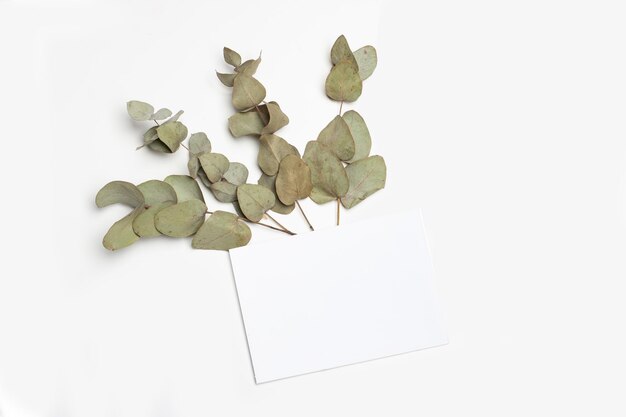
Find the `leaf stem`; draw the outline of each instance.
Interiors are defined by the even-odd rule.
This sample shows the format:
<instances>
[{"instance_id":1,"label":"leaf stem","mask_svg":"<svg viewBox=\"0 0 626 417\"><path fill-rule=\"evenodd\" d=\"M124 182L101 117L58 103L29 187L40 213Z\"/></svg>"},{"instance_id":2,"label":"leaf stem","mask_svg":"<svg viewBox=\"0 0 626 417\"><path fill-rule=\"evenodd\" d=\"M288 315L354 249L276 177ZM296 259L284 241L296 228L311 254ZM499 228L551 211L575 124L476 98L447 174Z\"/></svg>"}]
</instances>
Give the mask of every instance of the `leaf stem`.
<instances>
[{"instance_id":1,"label":"leaf stem","mask_svg":"<svg viewBox=\"0 0 626 417\"><path fill-rule=\"evenodd\" d=\"M263 223L257 222L253 222L246 218L245 217L237 216L237 218L248 223L254 224L266 227L267 228L291 235L295 235L297 234L286 229L282 229ZM205 212L208 214L212 214L215 212L207 211Z\"/></svg>"},{"instance_id":2,"label":"leaf stem","mask_svg":"<svg viewBox=\"0 0 626 417\"><path fill-rule=\"evenodd\" d=\"M180 145L188 151L190 151L190 150L185 144L181 143Z\"/></svg>"},{"instance_id":3,"label":"leaf stem","mask_svg":"<svg viewBox=\"0 0 626 417\"><path fill-rule=\"evenodd\" d=\"M302 208L298 200L294 201L302 214L308 225L311 231L313 231L315 230Z\"/></svg>"},{"instance_id":4,"label":"leaf stem","mask_svg":"<svg viewBox=\"0 0 626 417\"><path fill-rule=\"evenodd\" d=\"M340 117L342 113L343 103L344 105L344 100L343 99L340 103L339 114Z\"/></svg>"},{"instance_id":5,"label":"leaf stem","mask_svg":"<svg viewBox=\"0 0 626 417\"><path fill-rule=\"evenodd\" d=\"M265 215L282 229L286 232L293 234L295 234L281 224L279 222L266 212Z\"/></svg>"},{"instance_id":6,"label":"leaf stem","mask_svg":"<svg viewBox=\"0 0 626 417\"><path fill-rule=\"evenodd\" d=\"M337 213L336 217L337 221L336 223L338 227L340 223L340 198L337 198Z\"/></svg>"}]
</instances>

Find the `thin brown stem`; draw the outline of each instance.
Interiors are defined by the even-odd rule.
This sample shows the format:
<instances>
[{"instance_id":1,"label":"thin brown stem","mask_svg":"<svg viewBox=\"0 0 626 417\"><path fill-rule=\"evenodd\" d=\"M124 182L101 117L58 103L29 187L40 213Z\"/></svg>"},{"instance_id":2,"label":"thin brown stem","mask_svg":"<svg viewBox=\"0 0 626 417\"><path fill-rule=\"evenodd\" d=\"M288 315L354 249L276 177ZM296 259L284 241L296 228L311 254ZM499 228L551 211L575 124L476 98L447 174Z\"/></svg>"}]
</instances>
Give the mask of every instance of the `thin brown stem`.
<instances>
[{"instance_id":1,"label":"thin brown stem","mask_svg":"<svg viewBox=\"0 0 626 417\"><path fill-rule=\"evenodd\" d=\"M157 122L159 121L153 120L157 126L159 126L161 125Z\"/></svg>"},{"instance_id":2,"label":"thin brown stem","mask_svg":"<svg viewBox=\"0 0 626 417\"><path fill-rule=\"evenodd\" d=\"M343 107L344 101L343 100L340 102L339 115L340 117L342 113L342 109Z\"/></svg>"},{"instance_id":3,"label":"thin brown stem","mask_svg":"<svg viewBox=\"0 0 626 417\"><path fill-rule=\"evenodd\" d=\"M184 148L188 151L190 151L190 150L185 144L181 143L181 146Z\"/></svg>"},{"instance_id":4,"label":"thin brown stem","mask_svg":"<svg viewBox=\"0 0 626 417\"><path fill-rule=\"evenodd\" d=\"M337 213L336 217L337 221L336 223L338 227L340 223L340 198L337 198Z\"/></svg>"},{"instance_id":5,"label":"thin brown stem","mask_svg":"<svg viewBox=\"0 0 626 417\"><path fill-rule=\"evenodd\" d=\"M246 218L245 217L237 216L237 218L248 223L259 225L274 230L291 235L295 235L297 234L286 229L282 229L263 223L257 222L253 222ZM205 212L208 214L212 214L215 212L207 211Z\"/></svg>"},{"instance_id":6,"label":"thin brown stem","mask_svg":"<svg viewBox=\"0 0 626 417\"><path fill-rule=\"evenodd\" d=\"M285 227L270 215L266 211L265 215L282 229L287 232L292 233L294 233L290 231L290 230Z\"/></svg>"},{"instance_id":7,"label":"thin brown stem","mask_svg":"<svg viewBox=\"0 0 626 417\"><path fill-rule=\"evenodd\" d=\"M296 200L296 204L302 214L308 225L311 231L314 231L314 229L308 218L302 208L298 200Z\"/></svg>"}]
</instances>

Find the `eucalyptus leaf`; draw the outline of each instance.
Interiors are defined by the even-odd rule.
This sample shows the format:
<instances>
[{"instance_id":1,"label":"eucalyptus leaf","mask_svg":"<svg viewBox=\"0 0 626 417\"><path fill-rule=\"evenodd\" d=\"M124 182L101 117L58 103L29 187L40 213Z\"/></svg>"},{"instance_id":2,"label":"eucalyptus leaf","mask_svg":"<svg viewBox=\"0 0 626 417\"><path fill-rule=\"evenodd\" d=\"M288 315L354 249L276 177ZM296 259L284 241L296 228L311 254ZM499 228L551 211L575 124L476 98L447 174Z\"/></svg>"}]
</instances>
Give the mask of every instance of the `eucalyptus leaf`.
<instances>
[{"instance_id":1,"label":"eucalyptus leaf","mask_svg":"<svg viewBox=\"0 0 626 417\"><path fill-rule=\"evenodd\" d=\"M207 177L210 182L214 183L220 180L227 171L230 165L228 159L224 155L217 153L207 153L199 156L199 160L203 170Z\"/></svg>"},{"instance_id":2,"label":"eucalyptus leaf","mask_svg":"<svg viewBox=\"0 0 626 417\"><path fill-rule=\"evenodd\" d=\"M318 142L322 144L332 151L339 159L346 161L354 157L355 151L355 142L348 125L344 119L340 116L335 116L333 120L321 131L318 137Z\"/></svg>"},{"instance_id":3,"label":"eucalyptus leaf","mask_svg":"<svg viewBox=\"0 0 626 417\"><path fill-rule=\"evenodd\" d=\"M140 101L132 100L127 103L127 111L129 115L133 120L138 121L146 121L150 119L154 111L154 107L148 103Z\"/></svg>"},{"instance_id":4,"label":"eucalyptus leaf","mask_svg":"<svg viewBox=\"0 0 626 417\"><path fill-rule=\"evenodd\" d=\"M183 110L180 110L170 118L161 124L162 125L178 121L178 120L180 117L184 112Z\"/></svg>"},{"instance_id":5,"label":"eucalyptus leaf","mask_svg":"<svg viewBox=\"0 0 626 417\"><path fill-rule=\"evenodd\" d=\"M347 193L349 186L348 178L342 162L330 151L316 141L311 141L307 144L303 158L311 170L311 179L313 186L310 197L315 203L322 204L335 200Z\"/></svg>"},{"instance_id":6,"label":"eucalyptus leaf","mask_svg":"<svg viewBox=\"0 0 626 417\"><path fill-rule=\"evenodd\" d=\"M331 49L331 59L333 66L343 61L347 61L355 65L358 65L355 58L344 35L340 35L336 40Z\"/></svg>"},{"instance_id":7,"label":"eucalyptus leaf","mask_svg":"<svg viewBox=\"0 0 626 417\"><path fill-rule=\"evenodd\" d=\"M172 186L176 193L178 203L195 199L204 201L202 192L196 180L186 175L170 175L163 180Z\"/></svg>"},{"instance_id":8,"label":"eucalyptus leaf","mask_svg":"<svg viewBox=\"0 0 626 417\"><path fill-rule=\"evenodd\" d=\"M342 205L348 209L353 207L378 190L384 188L386 179L386 166L383 158L379 156L369 156L371 157L359 160L349 165L346 169L350 184L348 192L341 198Z\"/></svg>"},{"instance_id":9,"label":"eucalyptus leaf","mask_svg":"<svg viewBox=\"0 0 626 417\"><path fill-rule=\"evenodd\" d=\"M258 105L265 99L266 95L265 87L256 79L246 74L240 73L234 80L232 96L232 105L239 111L249 109Z\"/></svg>"},{"instance_id":10,"label":"eucalyptus leaf","mask_svg":"<svg viewBox=\"0 0 626 417\"><path fill-rule=\"evenodd\" d=\"M209 188L217 200L221 202L227 203L231 203L237 200L237 186L227 181L222 180L218 182L211 184Z\"/></svg>"},{"instance_id":11,"label":"eucalyptus leaf","mask_svg":"<svg viewBox=\"0 0 626 417\"><path fill-rule=\"evenodd\" d=\"M352 102L356 100L360 97L362 90L362 81L358 73L358 66L347 61L342 61L332 68L325 82L325 89L328 97L336 101L341 101Z\"/></svg>"},{"instance_id":12,"label":"eucalyptus leaf","mask_svg":"<svg viewBox=\"0 0 626 417\"><path fill-rule=\"evenodd\" d=\"M223 174L223 179L234 185L239 185L244 184L247 180L249 173L247 168L242 164L238 162L231 162L227 171Z\"/></svg>"},{"instance_id":13,"label":"eucalyptus leaf","mask_svg":"<svg viewBox=\"0 0 626 417\"><path fill-rule=\"evenodd\" d=\"M355 149L354 156L346 162L351 163L364 158L369 155L371 148L371 136L364 120L359 113L353 110L350 110L343 114L343 119L348 126L355 144Z\"/></svg>"},{"instance_id":14,"label":"eucalyptus leaf","mask_svg":"<svg viewBox=\"0 0 626 417\"><path fill-rule=\"evenodd\" d=\"M111 181L99 190L96 196L96 205L100 208L113 204L123 204L135 208L144 204L145 200L144 196L138 187L131 183L124 181Z\"/></svg>"},{"instance_id":15,"label":"eucalyptus leaf","mask_svg":"<svg viewBox=\"0 0 626 417\"><path fill-rule=\"evenodd\" d=\"M171 149L160 140L156 140L148 144L148 146L151 150L162 153L173 153Z\"/></svg>"},{"instance_id":16,"label":"eucalyptus leaf","mask_svg":"<svg viewBox=\"0 0 626 417\"><path fill-rule=\"evenodd\" d=\"M164 143L171 152L175 152L179 148L180 144L184 141L187 136L188 130L186 126L180 122L174 121L170 123L165 123L161 125L157 128L157 133L160 141Z\"/></svg>"},{"instance_id":17,"label":"eucalyptus leaf","mask_svg":"<svg viewBox=\"0 0 626 417\"><path fill-rule=\"evenodd\" d=\"M192 155L197 156L201 154L211 152L211 145L210 141L207 136L204 132L199 132L191 134L189 141L189 151Z\"/></svg>"},{"instance_id":18,"label":"eucalyptus leaf","mask_svg":"<svg viewBox=\"0 0 626 417\"><path fill-rule=\"evenodd\" d=\"M167 236L174 237L187 237L193 235L201 226L204 222L207 207L203 201L196 199L191 199L162 209L155 215L154 222L156 229L161 233Z\"/></svg>"},{"instance_id":19,"label":"eucalyptus leaf","mask_svg":"<svg viewBox=\"0 0 626 417\"><path fill-rule=\"evenodd\" d=\"M145 200L145 205L150 206L159 203L167 201L177 202L177 197L176 192L172 186L165 181L155 180L150 180L138 185L137 187L143 195Z\"/></svg>"},{"instance_id":20,"label":"eucalyptus leaf","mask_svg":"<svg viewBox=\"0 0 626 417\"><path fill-rule=\"evenodd\" d=\"M275 184L276 180L276 176L269 176L263 173L262 174L257 183L267 188L274 193L275 197L275 204L271 210L277 213L286 215L291 213L295 207L295 203L288 205L283 204L279 199L276 193L276 189Z\"/></svg>"},{"instance_id":21,"label":"eucalyptus leaf","mask_svg":"<svg viewBox=\"0 0 626 417\"><path fill-rule=\"evenodd\" d=\"M234 69L234 70L240 74L244 74L249 76L253 76L256 72L261 62L261 55L256 59L251 59L246 61L242 64Z\"/></svg>"},{"instance_id":22,"label":"eucalyptus leaf","mask_svg":"<svg viewBox=\"0 0 626 417\"><path fill-rule=\"evenodd\" d=\"M216 74L220 82L224 85L228 87L233 87L235 77L238 75L234 73L224 73L216 72Z\"/></svg>"},{"instance_id":23,"label":"eucalyptus leaf","mask_svg":"<svg viewBox=\"0 0 626 417\"><path fill-rule=\"evenodd\" d=\"M143 140L144 146L149 144L157 140L158 140L157 126L153 126L146 131L143 136Z\"/></svg>"},{"instance_id":24,"label":"eucalyptus leaf","mask_svg":"<svg viewBox=\"0 0 626 417\"><path fill-rule=\"evenodd\" d=\"M234 214L221 211L215 211L206 221L197 232L192 241L192 247L198 249L227 250L238 247L244 246L251 240L251 231L249 227Z\"/></svg>"},{"instance_id":25,"label":"eucalyptus leaf","mask_svg":"<svg viewBox=\"0 0 626 417\"><path fill-rule=\"evenodd\" d=\"M275 183L276 187L276 192L281 202L286 205L294 204L298 200L303 199L308 197L312 191L311 172L309 167L300 157L293 155L288 155L281 161Z\"/></svg>"},{"instance_id":26,"label":"eucalyptus leaf","mask_svg":"<svg viewBox=\"0 0 626 417\"><path fill-rule=\"evenodd\" d=\"M225 62L233 66L233 67L237 67L241 65L242 58L241 57L238 53L231 49L224 46L223 50L223 54Z\"/></svg>"},{"instance_id":27,"label":"eucalyptus leaf","mask_svg":"<svg viewBox=\"0 0 626 417\"><path fill-rule=\"evenodd\" d=\"M200 169L197 174L197 178L199 178L202 183L208 188L209 188L212 183L211 182L206 175L206 173L201 169Z\"/></svg>"},{"instance_id":28,"label":"eucalyptus leaf","mask_svg":"<svg viewBox=\"0 0 626 417\"><path fill-rule=\"evenodd\" d=\"M165 201L163 202L156 203L136 216L133 221L132 226L135 233L141 238L156 237L162 235L155 227L155 215L164 208L174 205L176 201Z\"/></svg>"},{"instance_id":29,"label":"eucalyptus leaf","mask_svg":"<svg viewBox=\"0 0 626 417\"><path fill-rule=\"evenodd\" d=\"M361 80L364 80L370 77L373 73L377 65L377 54L376 49L372 46L368 45L356 50L353 54L357 63Z\"/></svg>"},{"instance_id":30,"label":"eucalyptus leaf","mask_svg":"<svg viewBox=\"0 0 626 417\"><path fill-rule=\"evenodd\" d=\"M129 214L113 224L103 238L103 246L107 249L113 251L129 246L138 240L139 236L134 231L132 226L135 218L145 210L143 206L138 206Z\"/></svg>"},{"instance_id":31,"label":"eucalyptus leaf","mask_svg":"<svg viewBox=\"0 0 626 417\"><path fill-rule=\"evenodd\" d=\"M199 159L198 157L191 154L190 154L187 166L188 168L189 176L195 179L197 178L201 167L200 164Z\"/></svg>"},{"instance_id":32,"label":"eucalyptus leaf","mask_svg":"<svg viewBox=\"0 0 626 417\"><path fill-rule=\"evenodd\" d=\"M264 128L264 122L260 115L254 109L253 111L243 112L239 112L235 114L228 119L228 127L233 137L237 138L249 135L260 135Z\"/></svg>"},{"instance_id":33,"label":"eucalyptus leaf","mask_svg":"<svg viewBox=\"0 0 626 417\"><path fill-rule=\"evenodd\" d=\"M274 207L275 201L274 194L268 189L260 185L250 184L244 184L237 187L237 200L245 217L254 222L260 221L263 217L264 213Z\"/></svg>"},{"instance_id":34,"label":"eucalyptus leaf","mask_svg":"<svg viewBox=\"0 0 626 417\"><path fill-rule=\"evenodd\" d=\"M260 136L260 146L258 156L258 164L263 172L268 175L272 176L277 174L280 163L285 156L291 155L301 156L295 147L279 136L270 134Z\"/></svg>"},{"instance_id":35,"label":"eucalyptus leaf","mask_svg":"<svg viewBox=\"0 0 626 417\"><path fill-rule=\"evenodd\" d=\"M171 110L170 110L166 108L162 108L158 110L158 111L151 115L150 119L155 120L162 120L167 118L171 116L172 114Z\"/></svg>"},{"instance_id":36,"label":"eucalyptus leaf","mask_svg":"<svg viewBox=\"0 0 626 417\"><path fill-rule=\"evenodd\" d=\"M261 130L261 134L268 134L273 133L285 126L289 123L289 119L285 113L281 109L277 102L272 101L267 103L266 107L269 114L269 121L265 127Z\"/></svg>"}]
</instances>

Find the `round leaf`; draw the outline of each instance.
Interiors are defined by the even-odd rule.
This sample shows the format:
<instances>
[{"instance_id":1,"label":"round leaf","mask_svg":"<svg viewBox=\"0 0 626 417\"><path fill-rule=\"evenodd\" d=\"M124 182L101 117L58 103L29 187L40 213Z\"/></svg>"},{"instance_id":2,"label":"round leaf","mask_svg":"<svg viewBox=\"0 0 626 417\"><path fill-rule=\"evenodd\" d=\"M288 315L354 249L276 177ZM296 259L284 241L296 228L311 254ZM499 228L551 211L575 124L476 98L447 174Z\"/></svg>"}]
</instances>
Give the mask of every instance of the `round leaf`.
<instances>
[{"instance_id":1,"label":"round leaf","mask_svg":"<svg viewBox=\"0 0 626 417\"><path fill-rule=\"evenodd\" d=\"M270 134L260 136L260 146L258 156L258 165L265 174L272 176L277 174L279 165L283 158L288 155L293 155L300 156L300 155L297 149L282 138L276 135Z\"/></svg>"},{"instance_id":2,"label":"round leaf","mask_svg":"<svg viewBox=\"0 0 626 417\"><path fill-rule=\"evenodd\" d=\"M171 152L175 152L179 148L180 144L184 141L187 136L188 130L186 126L180 122L174 121L169 123L165 123L161 125L157 128L157 133L160 141L164 143Z\"/></svg>"},{"instance_id":3,"label":"round leaf","mask_svg":"<svg viewBox=\"0 0 626 417\"><path fill-rule=\"evenodd\" d=\"M143 206L138 206L130 213L112 225L106 234L103 239L103 245L106 249L114 251L128 246L137 241L139 237L134 231L132 226L134 219L145 210Z\"/></svg>"},{"instance_id":4,"label":"round leaf","mask_svg":"<svg viewBox=\"0 0 626 417\"><path fill-rule=\"evenodd\" d=\"M171 116L172 114L171 110L170 110L166 108L161 108L150 117L150 119L155 120L162 120L167 118Z\"/></svg>"},{"instance_id":5,"label":"round leaf","mask_svg":"<svg viewBox=\"0 0 626 417\"><path fill-rule=\"evenodd\" d=\"M248 75L244 74L240 74L234 79L232 98L232 105L239 111L249 109L261 103L266 98L266 91L264 86L259 81Z\"/></svg>"},{"instance_id":6,"label":"round leaf","mask_svg":"<svg viewBox=\"0 0 626 417\"><path fill-rule=\"evenodd\" d=\"M226 181L220 181L215 183L211 184L209 188L217 200L221 202L227 203L231 203L237 200L237 185L232 184Z\"/></svg>"},{"instance_id":7,"label":"round leaf","mask_svg":"<svg viewBox=\"0 0 626 417\"><path fill-rule=\"evenodd\" d=\"M263 218L264 213L272 208L276 201L273 193L265 187L259 185L249 184L244 184L237 187L237 199L243 213L250 221L257 222Z\"/></svg>"},{"instance_id":8,"label":"round leaf","mask_svg":"<svg viewBox=\"0 0 626 417\"><path fill-rule=\"evenodd\" d=\"M145 201L145 205L150 206L159 203L167 201L177 202L177 197L176 192L172 186L166 182L157 180L150 180L136 186L143 194Z\"/></svg>"},{"instance_id":9,"label":"round leaf","mask_svg":"<svg viewBox=\"0 0 626 417\"><path fill-rule=\"evenodd\" d=\"M164 208L174 205L175 201L164 201L153 205L135 217L132 226L135 233L141 238L154 237L160 236L162 234L155 228L155 215Z\"/></svg>"},{"instance_id":10,"label":"round leaf","mask_svg":"<svg viewBox=\"0 0 626 417\"><path fill-rule=\"evenodd\" d=\"M148 103L134 100L127 102L127 111L129 115L133 120L140 121L146 121L150 119L154 111L154 107Z\"/></svg>"},{"instance_id":11,"label":"round leaf","mask_svg":"<svg viewBox=\"0 0 626 417\"><path fill-rule=\"evenodd\" d=\"M325 87L327 96L336 101L341 101L352 102L358 99L362 91L362 81L358 73L358 66L348 61L341 61L331 69L331 71L326 80Z\"/></svg>"},{"instance_id":12,"label":"round leaf","mask_svg":"<svg viewBox=\"0 0 626 417\"><path fill-rule=\"evenodd\" d=\"M204 172L211 183L216 183L214 182L220 181L223 176L227 171L230 165L228 159L224 155L217 153L209 153L207 154L203 154L199 156L199 160Z\"/></svg>"},{"instance_id":13,"label":"round leaf","mask_svg":"<svg viewBox=\"0 0 626 417\"><path fill-rule=\"evenodd\" d=\"M383 158L379 156L373 156L359 160L349 165L346 170L349 180L349 190L341 199L343 206L348 209L353 207L378 190L384 188L386 179L386 166Z\"/></svg>"},{"instance_id":14,"label":"round leaf","mask_svg":"<svg viewBox=\"0 0 626 417\"><path fill-rule=\"evenodd\" d=\"M364 119L355 110L351 110L343 114L343 119L348 126L355 144L355 149L354 156L346 162L351 163L364 158L368 156L371 149L371 137Z\"/></svg>"},{"instance_id":15,"label":"round leaf","mask_svg":"<svg viewBox=\"0 0 626 417\"><path fill-rule=\"evenodd\" d=\"M123 181L112 181L107 184L97 193L96 200L96 205L101 208L113 204L120 203L135 208L143 205L145 201L144 196L137 186L131 183Z\"/></svg>"},{"instance_id":16,"label":"round leaf","mask_svg":"<svg viewBox=\"0 0 626 417\"><path fill-rule=\"evenodd\" d=\"M176 193L178 203L195 199L204 201L202 192L196 180L186 175L170 175L163 180L172 186Z\"/></svg>"},{"instance_id":17,"label":"round leaf","mask_svg":"<svg viewBox=\"0 0 626 417\"><path fill-rule=\"evenodd\" d=\"M372 46L367 45L355 51L354 54L359 70L359 75L362 81L369 78L373 73L377 65L377 54L376 49Z\"/></svg>"},{"instance_id":18,"label":"round leaf","mask_svg":"<svg viewBox=\"0 0 626 417\"><path fill-rule=\"evenodd\" d=\"M193 133L190 137L189 142L189 152L193 155L197 156L203 153L207 153L211 152L211 145L210 141L207 136L204 132Z\"/></svg>"},{"instance_id":19,"label":"round leaf","mask_svg":"<svg viewBox=\"0 0 626 417\"><path fill-rule=\"evenodd\" d=\"M172 237L187 237L192 235L200 228L204 221L207 208L203 201L197 199L193 199L161 209L155 216L154 223L157 230L164 235Z\"/></svg>"},{"instance_id":20,"label":"round leaf","mask_svg":"<svg viewBox=\"0 0 626 417\"><path fill-rule=\"evenodd\" d=\"M228 126L232 136L236 138L249 135L260 135L264 127L264 122L256 110L247 112L237 113L228 119Z\"/></svg>"},{"instance_id":21,"label":"round leaf","mask_svg":"<svg viewBox=\"0 0 626 417\"><path fill-rule=\"evenodd\" d=\"M312 189L311 172L308 166L300 157L293 155L288 155L281 161L275 184L276 184L276 192L281 202L286 205L294 204L298 200L306 198L310 195Z\"/></svg>"},{"instance_id":22,"label":"round leaf","mask_svg":"<svg viewBox=\"0 0 626 417\"><path fill-rule=\"evenodd\" d=\"M327 203L345 195L348 190L349 184L348 178L342 162L331 152L322 145L315 141L311 141L307 145L303 158L311 170L311 179L313 186L310 197L314 201L319 204Z\"/></svg>"},{"instance_id":23,"label":"round leaf","mask_svg":"<svg viewBox=\"0 0 626 417\"><path fill-rule=\"evenodd\" d=\"M241 57L238 53L231 49L224 46L223 50L223 54L225 62L233 66L233 67L237 67L242 64L241 63Z\"/></svg>"},{"instance_id":24,"label":"round leaf","mask_svg":"<svg viewBox=\"0 0 626 417\"><path fill-rule=\"evenodd\" d=\"M355 151L355 143L348 125L341 116L336 116L320 133L317 140L333 152L340 160L348 160L354 157Z\"/></svg>"},{"instance_id":25,"label":"round leaf","mask_svg":"<svg viewBox=\"0 0 626 417\"><path fill-rule=\"evenodd\" d=\"M234 248L247 245L251 238L251 232L249 227L234 214L221 211L215 211L206 221L197 232L192 241L192 247L198 249L228 250Z\"/></svg>"},{"instance_id":26,"label":"round leaf","mask_svg":"<svg viewBox=\"0 0 626 417\"><path fill-rule=\"evenodd\" d=\"M224 175L223 174L223 179L234 185L239 185L244 184L247 180L249 172L247 168L242 164L238 162L231 162L228 169Z\"/></svg>"},{"instance_id":27,"label":"round leaf","mask_svg":"<svg viewBox=\"0 0 626 417\"><path fill-rule=\"evenodd\" d=\"M295 207L295 203L288 205L283 204L279 199L276 193L276 189L275 184L276 180L276 176L269 176L263 173L262 174L257 183L269 189L275 196L275 204L271 210L277 213L286 215L291 213Z\"/></svg>"}]
</instances>

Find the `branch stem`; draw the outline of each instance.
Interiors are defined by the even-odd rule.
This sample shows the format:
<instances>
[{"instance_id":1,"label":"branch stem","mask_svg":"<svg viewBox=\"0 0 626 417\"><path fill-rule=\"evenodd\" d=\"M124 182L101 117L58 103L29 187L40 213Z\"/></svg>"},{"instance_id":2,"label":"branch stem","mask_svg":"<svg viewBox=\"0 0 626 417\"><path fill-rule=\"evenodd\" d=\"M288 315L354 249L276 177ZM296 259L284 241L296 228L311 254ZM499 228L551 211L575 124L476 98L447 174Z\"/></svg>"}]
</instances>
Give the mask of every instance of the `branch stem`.
<instances>
[{"instance_id":1,"label":"branch stem","mask_svg":"<svg viewBox=\"0 0 626 417\"><path fill-rule=\"evenodd\" d=\"M308 225L311 231L313 231L315 230L302 208L298 200L295 201L295 202L300 211Z\"/></svg>"},{"instance_id":2,"label":"branch stem","mask_svg":"<svg viewBox=\"0 0 626 417\"><path fill-rule=\"evenodd\" d=\"M259 222L253 222L246 218L245 217L237 216L237 218L248 223L253 224L259 225L264 227L284 233L291 235L295 235L297 234L286 229L283 229L275 227L274 226ZM207 211L205 212L208 214L212 214L215 212Z\"/></svg>"},{"instance_id":3,"label":"branch stem","mask_svg":"<svg viewBox=\"0 0 626 417\"><path fill-rule=\"evenodd\" d=\"M292 234L296 234L294 233L285 227L270 215L266 211L265 215L277 225L283 230L288 233Z\"/></svg>"},{"instance_id":4,"label":"branch stem","mask_svg":"<svg viewBox=\"0 0 626 417\"><path fill-rule=\"evenodd\" d=\"M340 202L340 198L337 198L337 211L336 218L337 220L336 223L338 227L340 223L340 209L341 205Z\"/></svg>"}]
</instances>

